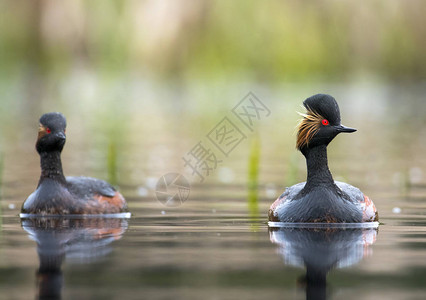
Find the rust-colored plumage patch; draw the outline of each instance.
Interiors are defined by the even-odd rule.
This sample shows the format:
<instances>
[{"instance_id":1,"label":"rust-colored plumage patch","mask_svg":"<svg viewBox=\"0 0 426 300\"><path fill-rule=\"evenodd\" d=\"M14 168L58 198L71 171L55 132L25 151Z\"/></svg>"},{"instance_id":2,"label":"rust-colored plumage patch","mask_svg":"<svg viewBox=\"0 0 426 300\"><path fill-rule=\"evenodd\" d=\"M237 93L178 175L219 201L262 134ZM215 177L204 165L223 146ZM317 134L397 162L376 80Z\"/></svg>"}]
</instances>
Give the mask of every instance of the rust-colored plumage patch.
<instances>
[{"instance_id":1,"label":"rust-colored plumage patch","mask_svg":"<svg viewBox=\"0 0 426 300\"><path fill-rule=\"evenodd\" d=\"M268 210L268 215L269 221L275 222L279 222L278 216L275 213L276 208L282 203L285 201L286 197L279 197L270 207L269 212Z\"/></svg>"},{"instance_id":2,"label":"rust-colored plumage patch","mask_svg":"<svg viewBox=\"0 0 426 300\"><path fill-rule=\"evenodd\" d=\"M365 205L363 211L363 222L374 222L378 221L378 212L373 202L368 196L364 195L364 201Z\"/></svg>"},{"instance_id":3,"label":"rust-colored plumage patch","mask_svg":"<svg viewBox=\"0 0 426 300\"><path fill-rule=\"evenodd\" d=\"M113 197L104 196L98 194L93 197L97 202L99 204L97 208L103 213L117 213L122 212L124 208L125 210L126 204L124 197L117 191Z\"/></svg>"},{"instance_id":4,"label":"rust-colored plumage patch","mask_svg":"<svg viewBox=\"0 0 426 300\"><path fill-rule=\"evenodd\" d=\"M325 118L313 110L308 109L306 114L299 114L303 116L303 118L298 126L298 130L296 146L299 150L305 146L307 146L313 137L317 132L321 125L321 121Z\"/></svg>"}]
</instances>

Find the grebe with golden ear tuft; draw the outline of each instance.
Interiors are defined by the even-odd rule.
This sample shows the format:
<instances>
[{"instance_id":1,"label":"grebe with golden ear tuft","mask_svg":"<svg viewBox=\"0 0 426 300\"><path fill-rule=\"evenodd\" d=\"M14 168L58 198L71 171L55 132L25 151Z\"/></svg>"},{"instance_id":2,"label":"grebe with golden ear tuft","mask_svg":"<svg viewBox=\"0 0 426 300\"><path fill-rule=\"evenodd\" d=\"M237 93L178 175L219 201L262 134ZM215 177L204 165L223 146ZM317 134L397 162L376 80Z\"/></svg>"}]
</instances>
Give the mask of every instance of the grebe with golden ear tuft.
<instances>
[{"instance_id":1,"label":"grebe with golden ear tuft","mask_svg":"<svg viewBox=\"0 0 426 300\"><path fill-rule=\"evenodd\" d=\"M271 222L301 223L351 223L374 222L378 221L378 213L372 201L357 188L346 183L335 181L328 167L327 152L327 145L340 133L351 133L357 130L342 125L339 107L336 101L331 95L318 94L306 99L303 103L307 111L299 125L298 130L296 146L306 158L307 170L307 181L287 188L281 196L271 205L268 215Z\"/></svg>"}]
</instances>

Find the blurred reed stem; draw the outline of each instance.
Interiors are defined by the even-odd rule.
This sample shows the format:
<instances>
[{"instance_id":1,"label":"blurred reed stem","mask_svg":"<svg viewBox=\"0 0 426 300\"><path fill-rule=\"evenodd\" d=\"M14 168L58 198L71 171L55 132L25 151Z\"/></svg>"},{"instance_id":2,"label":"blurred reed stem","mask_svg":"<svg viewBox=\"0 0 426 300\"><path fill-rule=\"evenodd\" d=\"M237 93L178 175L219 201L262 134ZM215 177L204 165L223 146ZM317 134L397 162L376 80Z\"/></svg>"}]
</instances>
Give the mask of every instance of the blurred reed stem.
<instances>
[{"instance_id":1,"label":"blurred reed stem","mask_svg":"<svg viewBox=\"0 0 426 300\"><path fill-rule=\"evenodd\" d=\"M107 167L108 179L109 183L115 186L118 184L117 173L117 150L116 139L113 137L111 137L110 140L108 147L107 158Z\"/></svg>"},{"instance_id":2,"label":"blurred reed stem","mask_svg":"<svg viewBox=\"0 0 426 300\"><path fill-rule=\"evenodd\" d=\"M259 164L260 160L260 145L259 138L256 134L252 139L249 158L248 175L248 205L250 217L253 219L257 218L259 216L258 191Z\"/></svg>"}]
</instances>

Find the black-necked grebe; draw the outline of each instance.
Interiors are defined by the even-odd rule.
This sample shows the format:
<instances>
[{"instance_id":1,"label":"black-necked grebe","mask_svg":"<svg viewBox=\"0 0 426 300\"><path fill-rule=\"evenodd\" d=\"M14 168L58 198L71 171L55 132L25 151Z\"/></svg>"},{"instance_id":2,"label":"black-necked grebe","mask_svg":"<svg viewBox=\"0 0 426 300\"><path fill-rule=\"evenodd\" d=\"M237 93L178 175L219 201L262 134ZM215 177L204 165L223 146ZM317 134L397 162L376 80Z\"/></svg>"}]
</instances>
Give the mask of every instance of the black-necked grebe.
<instances>
[{"instance_id":1,"label":"black-necked grebe","mask_svg":"<svg viewBox=\"0 0 426 300\"><path fill-rule=\"evenodd\" d=\"M80 215L95 214L113 214L127 212L127 205L124 197L109 184L102 180L86 177L65 177L63 173L61 159L61 153L65 143L66 137L65 133L66 127L66 118L60 113L46 113L40 119L38 138L36 144L36 149L40 156L41 166L41 174L37 189L27 198L22 207L21 211L23 214L40 215L65 215L76 214Z\"/></svg>"},{"instance_id":2,"label":"black-necked grebe","mask_svg":"<svg viewBox=\"0 0 426 300\"><path fill-rule=\"evenodd\" d=\"M356 129L346 127L341 124L340 111L336 101L331 95L319 94L308 98L303 103L307 111L298 127L297 141L296 146L306 158L307 168L307 181L287 188L283 194L272 204L269 210L269 220L274 222L309 223L313 222L332 223L357 223L378 221L378 213L372 201L357 188L346 183L334 181L327 162L327 146L337 134L344 132L350 133L356 131Z\"/></svg>"}]
</instances>

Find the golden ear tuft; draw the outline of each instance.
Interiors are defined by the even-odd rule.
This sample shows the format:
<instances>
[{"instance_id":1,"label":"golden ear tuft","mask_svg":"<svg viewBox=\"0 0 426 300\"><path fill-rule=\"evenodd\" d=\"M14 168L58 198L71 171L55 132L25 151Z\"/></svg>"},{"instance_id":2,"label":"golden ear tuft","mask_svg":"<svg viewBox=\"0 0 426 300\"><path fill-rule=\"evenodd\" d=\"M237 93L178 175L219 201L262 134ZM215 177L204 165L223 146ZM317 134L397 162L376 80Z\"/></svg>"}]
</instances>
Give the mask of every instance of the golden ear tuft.
<instances>
[{"instance_id":1,"label":"golden ear tuft","mask_svg":"<svg viewBox=\"0 0 426 300\"><path fill-rule=\"evenodd\" d=\"M41 124L39 124L38 135L38 139L42 138L45 134L46 136L46 127Z\"/></svg>"},{"instance_id":2,"label":"golden ear tuft","mask_svg":"<svg viewBox=\"0 0 426 300\"><path fill-rule=\"evenodd\" d=\"M305 146L308 146L309 142L311 141L313 137L318 131L320 127L322 119L324 119L322 116L308 107L306 114L299 113L303 118L300 122L298 128L297 139L296 146L299 150Z\"/></svg>"}]
</instances>

